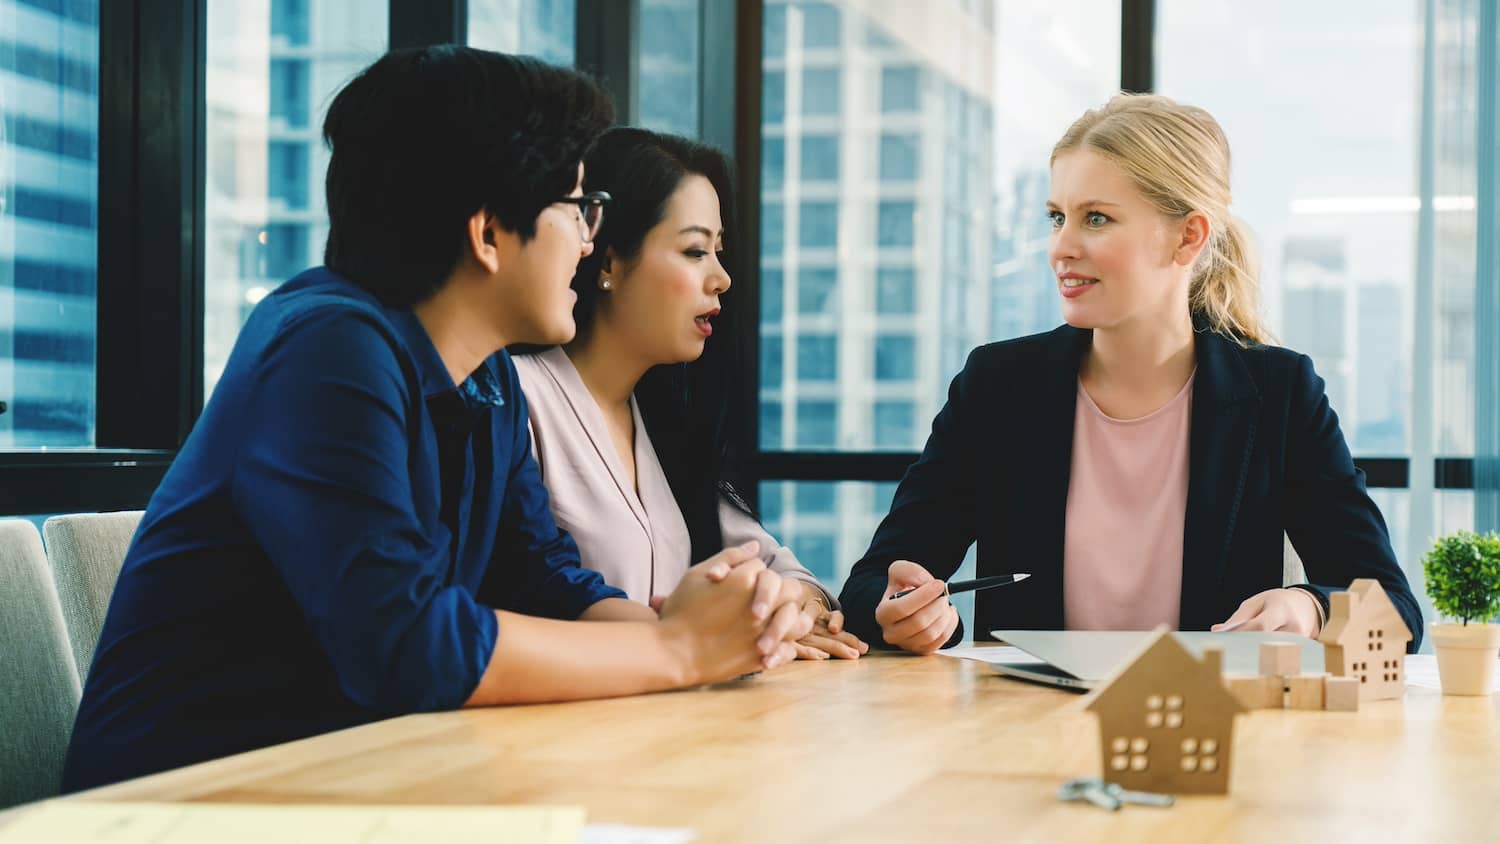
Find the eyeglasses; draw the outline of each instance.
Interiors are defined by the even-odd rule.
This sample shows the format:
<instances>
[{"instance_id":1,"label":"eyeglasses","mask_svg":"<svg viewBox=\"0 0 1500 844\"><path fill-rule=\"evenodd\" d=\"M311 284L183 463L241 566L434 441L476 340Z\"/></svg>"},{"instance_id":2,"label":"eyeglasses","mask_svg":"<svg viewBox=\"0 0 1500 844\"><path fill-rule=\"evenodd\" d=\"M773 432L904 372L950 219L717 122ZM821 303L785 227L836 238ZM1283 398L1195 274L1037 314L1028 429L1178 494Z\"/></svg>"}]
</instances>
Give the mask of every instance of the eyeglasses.
<instances>
[{"instance_id":1,"label":"eyeglasses","mask_svg":"<svg viewBox=\"0 0 1500 844\"><path fill-rule=\"evenodd\" d=\"M599 231L604 215L604 207L613 199L608 192L598 191L575 197L564 197L554 202L573 204L578 208L579 230L581 238L585 243L591 243Z\"/></svg>"}]
</instances>

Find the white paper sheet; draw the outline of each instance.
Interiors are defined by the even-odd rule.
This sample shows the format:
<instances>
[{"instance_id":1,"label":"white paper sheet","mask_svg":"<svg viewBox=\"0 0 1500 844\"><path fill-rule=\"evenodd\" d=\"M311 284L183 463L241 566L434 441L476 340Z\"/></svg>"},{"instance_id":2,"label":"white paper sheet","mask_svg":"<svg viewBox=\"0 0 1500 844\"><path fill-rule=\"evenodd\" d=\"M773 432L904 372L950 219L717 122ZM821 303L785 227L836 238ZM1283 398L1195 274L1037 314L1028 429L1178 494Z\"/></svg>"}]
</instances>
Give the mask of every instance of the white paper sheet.
<instances>
[{"instance_id":1,"label":"white paper sheet","mask_svg":"<svg viewBox=\"0 0 1500 844\"><path fill-rule=\"evenodd\" d=\"M937 651L939 655L955 658L975 660L992 664L1041 664L1043 661L1013 646L995 645L977 646L971 642L963 642L951 648Z\"/></svg>"}]
</instances>

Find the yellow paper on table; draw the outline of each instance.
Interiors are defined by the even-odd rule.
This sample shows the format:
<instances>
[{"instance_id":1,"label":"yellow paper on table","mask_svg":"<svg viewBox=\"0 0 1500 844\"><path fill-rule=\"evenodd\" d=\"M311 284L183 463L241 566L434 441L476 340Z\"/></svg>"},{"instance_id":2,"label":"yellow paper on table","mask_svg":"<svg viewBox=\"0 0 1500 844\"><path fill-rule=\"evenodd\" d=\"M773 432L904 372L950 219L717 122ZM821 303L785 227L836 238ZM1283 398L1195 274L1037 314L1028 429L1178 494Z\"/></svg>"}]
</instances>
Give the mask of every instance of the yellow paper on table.
<instances>
[{"instance_id":1,"label":"yellow paper on table","mask_svg":"<svg viewBox=\"0 0 1500 844\"><path fill-rule=\"evenodd\" d=\"M385 844L452 841L528 842L539 844L577 844L586 812L580 807L551 807L280 805L181 803L120 803L60 801L41 805L0 827L0 844L28 842L106 842L110 844L181 844L203 842L226 844L273 842L280 844Z\"/></svg>"}]
</instances>

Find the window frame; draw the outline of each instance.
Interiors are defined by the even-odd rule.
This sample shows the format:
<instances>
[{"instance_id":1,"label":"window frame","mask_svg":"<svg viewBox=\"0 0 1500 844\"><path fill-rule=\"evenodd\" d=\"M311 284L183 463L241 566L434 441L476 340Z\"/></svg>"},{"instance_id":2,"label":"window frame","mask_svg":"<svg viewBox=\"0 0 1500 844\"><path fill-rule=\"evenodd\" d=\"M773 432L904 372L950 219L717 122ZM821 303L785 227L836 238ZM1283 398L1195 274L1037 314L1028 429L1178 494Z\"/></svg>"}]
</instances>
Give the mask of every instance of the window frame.
<instances>
[{"instance_id":1,"label":"window frame","mask_svg":"<svg viewBox=\"0 0 1500 844\"><path fill-rule=\"evenodd\" d=\"M203 164L204 0L110 0L99 7L99 90L95 371L95 447L71 449L19 449L0 451L0 515L143 508L193 425L203 397Z\"/></svg>"},{"instance_id":2,"label":"window frame","mask_svg":"<svg viewBox=\"0 0 1500 844\"><path fill-rule=\"evenodd\" d=\"M0 449L0 516L144 508L190 432L204 403L205 122L206 118L207 0L101 0L99 7L99 101L95 446L87 448ZM633 117L632 81L638 0L578 0L578 25L574 34L579 67L594 74L615 98L623 119ZM467 42L468 0L388 0L390 47ZM722 10L712 13L713 25L724 28Z\"/></svg>"},{"instance_id":3,"label":"window frame","mask_svg":"<svg viewBox=\"0 0 1500 844\"><path fill-rule=\"evenodd\" d=\"M101 0L99 12L99 153L95 448L0 450L0 515L143 508L200 414L204 397L204 205L206 0ZM765 0L699 0L699 35L704 45L698 89L699 138L734 153L736 189L734 213L741 243L756 245L730 257L736 277L747 279L740 302L757 320L746 338L747 373L737 398L748 411L733 447L744 458L752 504L763 481L898 481L917 452L802 451L760 448L760 306L762 53ZM615 98L622 122L635 122L638 110L639 0L577 0L576 65L594 75ZM1498 236L1481 237L1476 295L1476 349L1500 349L1500 162L1488 161L1480 167L1480 225ZM1435 490L1475 490L1477 468L1483 501L1475 502L1479 527L1500 528L1500 431L1480 427L1475 456L1437 456L1433 461ZM468 0L388 0L391 47L467 41ZM1155 0L1121 0L1121 88L1148 93L1153 89ZM1500 80L1496 80L1496 37L1481 44L1482 61L1490 70L1480 82L1480 132L1500 138ZM1356 456L1371 488L1410 488L1410 456ZM1476 407L1494 406L1500 399L1500 365L1481 361L1476 368ZM1497 11L1484 3L1481 12L1493 27Z\"/></svg>"}]
</instances>

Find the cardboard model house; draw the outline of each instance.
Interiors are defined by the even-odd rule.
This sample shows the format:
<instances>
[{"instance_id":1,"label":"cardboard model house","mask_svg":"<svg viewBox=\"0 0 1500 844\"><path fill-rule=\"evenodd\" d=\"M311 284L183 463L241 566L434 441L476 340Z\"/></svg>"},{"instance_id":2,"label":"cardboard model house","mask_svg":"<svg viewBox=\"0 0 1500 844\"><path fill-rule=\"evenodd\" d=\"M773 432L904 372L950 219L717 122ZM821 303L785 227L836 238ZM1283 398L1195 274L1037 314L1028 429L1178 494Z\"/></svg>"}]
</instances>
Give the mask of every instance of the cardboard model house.
<instances>
[{"instance_id":1,"label":"cardboard model house","mask_svg":"<svg viewBox=\"0 0 1500 844\"><path fill-rule=\"evenodd\" d=\"M1360 681L1360 701L1399 698L1405 691L1404 660L1407 646L1413 637L1390 600L1376 579L1355 579L1347 591L1331 593L1329 618L1319 638L1325 648L1325 669L1333 675L1356 678Z\"/></svg>"},{"instance_id":2,"label":"cardboard model house","mask_svg":"<svg viewBox=\"0 0 1500 844\"><path fill-rule=\"evenodd\" d=\"M1206 648L1201 660L1163 626L1125 667L1085 701L1085 708L1099 717L1103 779L1131 790L1185 794L1227 794L1233 745L1234 716L1246 711L1222 682L1222 651Z\"/></svg>"}]
</instances>

